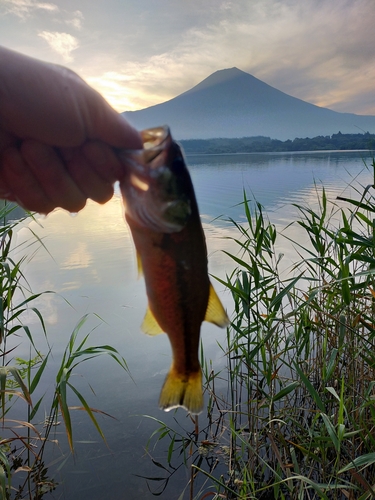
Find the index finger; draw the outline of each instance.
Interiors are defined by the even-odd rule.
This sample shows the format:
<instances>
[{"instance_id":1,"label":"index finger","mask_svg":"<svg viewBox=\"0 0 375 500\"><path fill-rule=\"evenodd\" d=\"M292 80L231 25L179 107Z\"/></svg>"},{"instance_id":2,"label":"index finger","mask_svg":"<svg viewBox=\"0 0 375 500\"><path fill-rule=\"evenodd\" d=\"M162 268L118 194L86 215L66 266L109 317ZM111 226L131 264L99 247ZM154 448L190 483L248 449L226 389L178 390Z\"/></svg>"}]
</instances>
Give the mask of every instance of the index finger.
<instances>
[{"instance_id":1,"label":"index finger","mask_svg":"<svg viewBox=\"0 0 375 500\"><path fill-rule=\"evenodd\" d=\"M94 103L89 104L88 111L89 116L87 125L88 129L88 137L91 139L98 139L114 147L128 149L143 149L143 144L140 133L119 113L118 113L98 94L99 99Z\"/></svg>"}]
</instances>

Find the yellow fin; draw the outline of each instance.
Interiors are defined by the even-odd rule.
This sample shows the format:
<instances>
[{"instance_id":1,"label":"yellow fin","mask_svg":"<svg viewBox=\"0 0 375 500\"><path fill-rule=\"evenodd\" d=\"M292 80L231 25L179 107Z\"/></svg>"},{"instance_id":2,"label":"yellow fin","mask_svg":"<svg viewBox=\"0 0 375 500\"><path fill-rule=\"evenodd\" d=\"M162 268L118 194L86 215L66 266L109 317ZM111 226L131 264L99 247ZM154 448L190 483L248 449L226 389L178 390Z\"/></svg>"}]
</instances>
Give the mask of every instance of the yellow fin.
<instances>
[{"instance_id":1,"label":"yellow fin","mask_svg":"<svg viewBox=\"0 0 375 500\"><path fill-rule=\"evenodd\" d=\"M139 253L137 251L136 253L137 260L137 264L138 278L139 278L143 276L143 270L141 258Z\"/></svg>"},{"instance_id":2,"label":"yellow fin","mask_svg":"<svg viewBox=\"0 0 375 500\"><path fill-rule=\"evenodd\" d=\"M154 316L149 307L148 306L143 322L141 326L143 332L147 334L152 336L157 335L161 333L164 333Z\"/></svg>"},{"instance_id":3,"label":"yellow fin","mask_svg":"<svg viewBox=\"0 0 375 500\"><path fill-rule=\"evenodd\" d=\"M229 323L229 319L223 306L213 287L211 283L210 284L209 300L204 320L212 323L220 327L226 327Z\"/></svg>"},{"instance_id":4,"label":"yellow fin","mask_svg":"<svg viewBox=\"0 0 375 500\"><path fill-rule=\"evenodd\" d=\"M191 373L187 376L181 375L175 371L172 366L172 368L167 376L161 391L159 402L159 407L166 411L179 407L183 407L192 414L199 414L203 408L202 377L201 371Z\"/></svg>"}]
</instances>

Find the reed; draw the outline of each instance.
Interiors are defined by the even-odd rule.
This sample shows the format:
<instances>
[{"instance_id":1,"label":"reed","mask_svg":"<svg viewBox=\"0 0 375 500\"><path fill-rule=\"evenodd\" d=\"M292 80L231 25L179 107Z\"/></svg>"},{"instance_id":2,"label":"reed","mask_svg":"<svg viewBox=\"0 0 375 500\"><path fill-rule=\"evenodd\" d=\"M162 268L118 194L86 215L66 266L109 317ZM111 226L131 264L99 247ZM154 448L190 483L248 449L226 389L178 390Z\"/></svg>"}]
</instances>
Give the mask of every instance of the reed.
<instances>
[{"instance_id":1,"label":"reed","mask_svg":"<svg viewBox=\"0 0 375 500\"><path fill-rule=\"evenodd\" d=\"M251 204L244 195L245 224L232 221L238 235L233 238L238 250L230 254L236 268L224 279L217 279L233 294L234 314L224 345L220 346L227 360L227 369L215 374L209 362L202 359L208 405L202 428L193 436L164 427L162 434L157 432L152 441L169 438L168 464L186 442L190 447L190 460L184 463L191 468L190 499L313 499L362 500L375 498L375 277L375 210L374 185L356 187L357 197L328 201L324 187L318 195L316 208L297 206L299 217L295 222L304 232L303 244L290 241L296 251L295 264L286 268L277 249L280 238L288 238L289 227L279 233L265 215L260 204ZM225 391L216 389L225 382Z\"/></svg>"}]
</instances>

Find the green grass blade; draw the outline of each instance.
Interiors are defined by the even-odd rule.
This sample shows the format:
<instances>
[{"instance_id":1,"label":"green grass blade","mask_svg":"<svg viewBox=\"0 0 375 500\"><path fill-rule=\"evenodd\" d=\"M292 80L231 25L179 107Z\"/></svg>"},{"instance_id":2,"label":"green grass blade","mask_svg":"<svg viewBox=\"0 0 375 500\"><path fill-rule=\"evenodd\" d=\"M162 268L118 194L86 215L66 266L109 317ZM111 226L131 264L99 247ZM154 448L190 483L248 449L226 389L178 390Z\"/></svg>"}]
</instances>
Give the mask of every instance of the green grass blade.
<instances>
[{"instance_id":1,"label":"green grass blade","mask_svg":"<svg viewBox=\"0 0 375 500\"><path fill-rule=\"evenodd\" d=\"M310 394L312 399L322 413L326 413L326 409L325 406L318 393L310 381L302 371L298 365L299 364L295 363L295 368L305 386Z\"/></svg>"}]
</instances>

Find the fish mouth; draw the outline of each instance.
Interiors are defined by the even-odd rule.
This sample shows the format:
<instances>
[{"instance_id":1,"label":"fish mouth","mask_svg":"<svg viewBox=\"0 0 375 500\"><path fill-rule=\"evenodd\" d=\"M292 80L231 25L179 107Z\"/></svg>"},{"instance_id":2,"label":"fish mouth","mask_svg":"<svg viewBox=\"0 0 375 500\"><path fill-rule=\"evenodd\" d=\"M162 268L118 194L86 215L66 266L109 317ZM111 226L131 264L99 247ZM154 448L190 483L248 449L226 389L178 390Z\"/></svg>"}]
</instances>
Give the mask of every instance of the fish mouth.
<instances>
[{"instance_id":1,"label":"fish mouth","mask_svg":"<svg viewBox=\"0 0 375 500\"><path fill-rule=\"evenodd\" d=\"M155 168L154 161L160 155L167 150L168 146L173 143L169 127L165 124L164 126L156 127L140 131L143 144L143 149L136 150L126 149L117 149L116 151L117 155L121 162L127 166L133 162L134 162L134 168L138 174L146 176L149 168ZM160 163L161 159L157 162Z\"/></svg>"},{"instance_id":2,"label":"fish mouth","mask_svg":"<svg viewBox=\"0 0 375 500\"><path fill-rule=\"evenodd\" d=\"M166 146L168 142L172 140L169 127L165 125L166 126L157 127L149 129L144 130L140 132L143 143L144 151L144 156L147 163L150 163Z\"/></svg>"},{"instance_id":3,"label":"fish mouth","mask_svg":"<svg viewBox=\"0 0 375 500\"><path fill-rule=\"evenodd\" d=\"M192 212L189 199L185 194L177 176L173 171L172 167L175 157L183 158L180 148L173 140L168 126L162 126L140 131L144 147L142 150L121 150L116 153L126 168L126 173L120 184L127 217L132 219L141 226L158 232L167 233L179 232L184 228Z\"/></svg>"}]
</instances>

